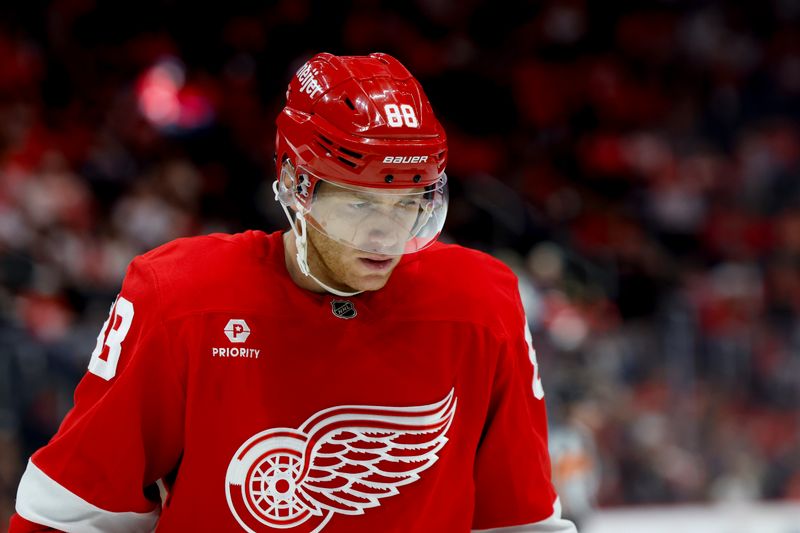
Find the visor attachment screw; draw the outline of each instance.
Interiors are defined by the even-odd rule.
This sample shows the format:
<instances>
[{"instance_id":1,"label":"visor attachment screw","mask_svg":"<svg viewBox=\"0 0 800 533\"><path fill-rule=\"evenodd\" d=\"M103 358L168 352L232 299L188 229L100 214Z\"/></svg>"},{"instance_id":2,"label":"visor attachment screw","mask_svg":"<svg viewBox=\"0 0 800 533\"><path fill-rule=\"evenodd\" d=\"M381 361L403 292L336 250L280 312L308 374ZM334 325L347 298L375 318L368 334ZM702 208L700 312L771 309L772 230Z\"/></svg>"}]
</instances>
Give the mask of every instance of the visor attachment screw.
<instances>
[{"instance_id":1,"label":"visor attachment screw","mask_svg":"<svg viewBox=\"0 0 800 533\"><path fill-rule=\"evenodd\" d=\"M386 175L385 178L385 182L388 183L392 183L394 178L393 175Z\"/></svg>"},{"instance_id":2,"label":"visor attachment screw","mask_svg":"<svg viewBox=\"0 0 800 533\"><path fill-rule=\"evenodd\" d=\"M418 183L421 179L421 177L418 173L417 175L414 175L413 178L412 177L414 183Z\"/></svg>"}]
</instances>

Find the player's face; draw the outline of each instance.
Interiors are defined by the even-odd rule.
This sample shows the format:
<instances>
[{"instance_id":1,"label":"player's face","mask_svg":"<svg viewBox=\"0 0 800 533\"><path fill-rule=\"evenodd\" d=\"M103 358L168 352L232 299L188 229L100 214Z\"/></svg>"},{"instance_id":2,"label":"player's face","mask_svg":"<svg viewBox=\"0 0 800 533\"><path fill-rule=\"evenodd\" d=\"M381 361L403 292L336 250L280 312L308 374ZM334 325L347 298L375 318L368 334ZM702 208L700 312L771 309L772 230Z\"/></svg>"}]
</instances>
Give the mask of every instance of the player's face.
<instances>
[{"instance_id":1,"label":"player's face","mask_svg":"<svg viewBox=\"0 0 800 533\"><path fill-rule=\"evenodd\" d=\"M398 263L419 215L423 189L407 189L395 191L391 194L376 194L368 190L347 189L321 182L317 188L313 209L309 215L308 236L308 261L312 271L327 278L323 281L343 290L367 291L378 290L384 286Z\"/></svg>"},{"instance_id":2,"label":"player's face","mask_svg":"<svg viewBox=\"0 0 800 533\"><path fill-rule=\"evenodd\" d=\"M310 224L332 239L365 252L367 256L385 257L402 255L410 239L414 238L419 228L417 224L421 219L426 219L423 206L430 204L423 196L425 190L421 187L377 192L373 189L353 187L347 188L322 181L316 187L312 207L306 217Z\"/></svg>"},{"instance_id":3,"label":"player's face","mask_svg":"<svg viewBox=\"0 0 800 533\"><path fill-rule=\"evenodd\" d=\"M380 289L387 283L391 274L400 260L400 256L384 256L365 252L343 244L328 237L310 225L306 227L308 232L308 262L312 272L324 282L339 290L350 291L372 291Z\"/></svg>"}]
</instances>

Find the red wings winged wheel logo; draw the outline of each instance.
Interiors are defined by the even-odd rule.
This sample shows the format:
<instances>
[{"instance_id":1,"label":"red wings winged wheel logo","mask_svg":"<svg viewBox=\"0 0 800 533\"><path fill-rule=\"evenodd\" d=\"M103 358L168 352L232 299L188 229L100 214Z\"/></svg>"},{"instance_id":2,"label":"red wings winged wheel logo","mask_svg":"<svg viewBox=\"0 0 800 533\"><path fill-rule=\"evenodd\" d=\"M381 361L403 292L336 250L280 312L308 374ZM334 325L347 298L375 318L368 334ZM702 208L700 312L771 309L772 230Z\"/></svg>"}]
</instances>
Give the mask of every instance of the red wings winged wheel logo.
<instances>
[{"instance_id":1,"label":"red wings winged wheel logo","mask_svg":"<svg viewBox=\"0 0 800 533\"><path fill-rule=\"evenodd\" d=\"M335 514L360 515L370 508L379 506L383 498L397 495L401 487L419 479L420 474L438 460L438 453L448 440L446 435L455 414L457 399L452 388L443 400L429 405L402 407L355 405L333 407L317 412L297 428L275 428L258 433L246 441L234 454L226 473L226 494L229 507L237 521L246 531L255 532L264 530L298 528L294 531L320 532Z\"/></svg>"}]
</instances>

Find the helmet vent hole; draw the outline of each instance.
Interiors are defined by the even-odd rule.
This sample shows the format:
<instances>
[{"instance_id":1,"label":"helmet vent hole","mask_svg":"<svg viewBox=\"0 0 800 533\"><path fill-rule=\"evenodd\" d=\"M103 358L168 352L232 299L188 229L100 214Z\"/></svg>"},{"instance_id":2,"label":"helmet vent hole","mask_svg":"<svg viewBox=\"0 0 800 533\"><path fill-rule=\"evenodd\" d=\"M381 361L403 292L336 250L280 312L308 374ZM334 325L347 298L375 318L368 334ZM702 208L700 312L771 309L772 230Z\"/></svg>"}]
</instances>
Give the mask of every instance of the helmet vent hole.
<instances>
[{"instance_id":1,"label":"helmet vent hole","mask_svg":"<svg viewBox=\"0 0 800 533\"><path fill-rule=\"evenodd\" d=\"M337 159L341 162L349 166L354 168L357 167L357 164L349 160L342 157L338 157Z\"/></svg>"},{"instance_id":2,"label":"helmet vent hole","mask_svg":"<svg viewBox=\"0 0 800 533\"><path fill-rule=\"evenodd\" d=\"M321 135L319 135L320 140L327 144L332 145L333 143L331 140Z\"/></svg>"},{"instance_id":3,"label":"helmet vent hole","mask_svg":"<svg viewBox=\"0 0 800 533\"><path fill-rule=\"evenodd\" d=\"M388 183L392 183L394 178L394 176L392 175L386 175L385 178L385 182Z\"/></svg>"},{"instance_id":4,"label":"helmet vent hole","mask_svg":"<svg viewBox=\"0 0 800 533\"><path fill-rule=\"evenodd\" d=\"M414 183L418 183L421 179L421 175L417 174L418 175L414 175L412 179Z\"/></svg>"},{"instance_id":5,"label":"helmet vent hole","mask_svg":"<svg viewBox=\"0 0 800 533\"><path fill-rule=\"evenodd\" d=\"M349 97L345 97L344 102L347 106L349 108L353 111L357 110L356 109L353 103L350 99Z\"/></svg>"},{"instance_id":6,"label":"helmet vent hole","mask_svg":"<svg viewBox=\"0 0 800 533\"><path fill-rule=\"evenodd\" d=\"M363 154L349 150L343 147L340 147L339 150L346 155L350 156L354 158L361 159L363 156Z\"/></svg>"},{"instance_id":7,"label":"helmet vent hole","mask_svg":"<svg viewBox=\"0 0 800 533\"><path fill-rule=\"evenodd\" d=\"M318 142L317 144L325 151L325 153L327 156L331 156L330 147L326 146L323 144Z\"/></svg>"}]
</instances>

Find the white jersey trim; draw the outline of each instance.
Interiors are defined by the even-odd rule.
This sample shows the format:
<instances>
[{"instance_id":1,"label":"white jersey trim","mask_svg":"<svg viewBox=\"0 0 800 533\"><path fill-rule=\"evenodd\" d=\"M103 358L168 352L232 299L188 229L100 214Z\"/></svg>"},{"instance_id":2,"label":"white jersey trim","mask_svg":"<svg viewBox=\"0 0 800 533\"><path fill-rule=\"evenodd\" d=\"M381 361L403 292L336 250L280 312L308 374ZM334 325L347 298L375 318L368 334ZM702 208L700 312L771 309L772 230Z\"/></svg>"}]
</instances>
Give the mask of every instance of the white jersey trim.
<instances>
[{"instance_id":1,"label":"white jersey trim","mask_svg":"<svg viewBox=\"0 0 800 533\"><path fill-rule=\"evenodd\" d=\"M70 491L51 478L29 460L19 485L16 502L16 511L22 518L35 523L65 531L78 531L85 533L153 532L160 513L160 506L150 513L122 512L113 512L104 510L86 501Z\"/></svg>"},{"instance_id":2,"label":"white jersey trim","mask_svg":"<svg viewBox=\"0 0 800 533\"><path fill-rule=\"evenodd\" d=\"M571 521L561 518L561 508L560 499L557 497L553 505L553 514L544 520L533 523L522 525L488 529L472 530L473 533L573 533L577 533L576 527Z\"/></svg>"}]
</instances>

